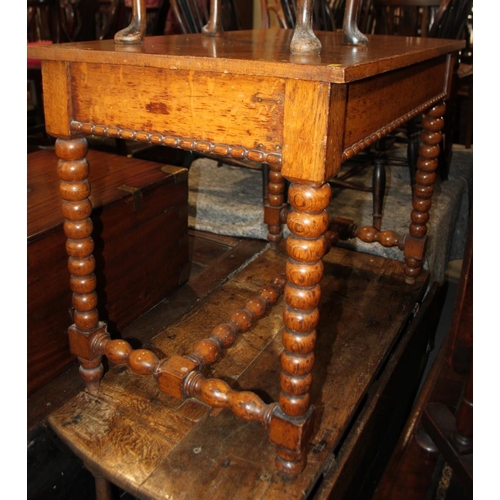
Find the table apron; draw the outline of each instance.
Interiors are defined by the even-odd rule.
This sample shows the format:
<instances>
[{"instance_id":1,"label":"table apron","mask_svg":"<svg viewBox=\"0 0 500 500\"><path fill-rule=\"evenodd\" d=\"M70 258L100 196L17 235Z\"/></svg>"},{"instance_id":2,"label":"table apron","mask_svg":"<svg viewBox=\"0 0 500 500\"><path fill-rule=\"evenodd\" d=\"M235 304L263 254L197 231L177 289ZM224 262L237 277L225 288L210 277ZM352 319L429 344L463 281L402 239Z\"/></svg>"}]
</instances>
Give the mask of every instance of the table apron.
<instances>
[{"instance_id":1,"label":"table apron","mask_svg":"<svg viewBox=\"0 0 500 500\"><path fill-rule=\"evenodd\" d=\"M72 133L79 130L87 134L90 127L95 135L104 135L209 152L219 154L229 147L237 149L231 156L264 161L267 155L280 156L283 139L283 124L285 79L273 77L246 76L222 73L89 63L67 63L71 82L68 94ZM49 128L60 135L62 131L53 130L57 123L47 123ZM48 74L45 82L48 87L51 80Z\"/></svg>"},{"instance_id":2,"label":"table apron","mask_svg":"<svg viewBox=\"0 0 500 500\"><path fill-rule=\"evenodd\" d=\"M349 84L343 144L344 152L353 148L360 150L379 139L435 103L443 100L447 94L449 66L449 59L446 55L442 57L408 67L385 73Z\"/></svg>"},{"instance_id":3,"label":"table apron","mask_svg":"<svg viewBox=\"0 0 500 500\"><path fill-rule=\"evenodd\" d=\"M282 164L283 175L289 179L320 184L337 174L341 163L437 102L441 101L447 96L451 57L445 55L434 59L347 84L305 81L268 76L241 75L201 71L77 62L43 61L44 93L50 97L46 104L46 126L49 134L65 138L77 135L98 135L145 142L263 163Z\"/></svg>"}]
</instances>

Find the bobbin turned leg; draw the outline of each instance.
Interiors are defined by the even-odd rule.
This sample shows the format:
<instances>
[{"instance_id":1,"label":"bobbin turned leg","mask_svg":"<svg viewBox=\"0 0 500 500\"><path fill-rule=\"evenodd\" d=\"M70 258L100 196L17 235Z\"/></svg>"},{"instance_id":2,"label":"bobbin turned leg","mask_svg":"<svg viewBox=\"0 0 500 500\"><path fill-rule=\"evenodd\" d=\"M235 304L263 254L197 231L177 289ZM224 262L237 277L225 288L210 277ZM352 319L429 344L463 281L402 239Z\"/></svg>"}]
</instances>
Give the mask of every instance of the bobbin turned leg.
<instances>
[{"instance_id":1,"label":"bobbin turned leg","mask_svg":"<svg viewBox=\"0 0 500 500\"><path fill-rule=\"evenodd\" d=\"M280 165L269 165L268 193L266 203L264 209L264 220L268 227L268 239L271 243L278 244L282 239L283 234L282 229L285 206L285 180L282 175Z\"/></svg>"},{"instance_id":2,"label":"bobbin turned leg","mask_svg":"<svg viewBox=\"0 0 500 500\"><path fill-rule=\"evenodd\" d=\"M442 139L442 131L444 124L445 103L441 103L429 109L423 116L422 122L423 128L420 138L421 142L413 192L411 219L409 230L409 235L405 238L404 249L405 265L404 270L407 282L412 285L422 269L427 239L427 223L429 219L429 211L431 206L440 149L439 145Z\"/></svg>"},{"instance_id":3,"label":"bobbin turned leg","mask_svg":"<svg viewBox=\"0 0 500 500\"><path fill-rule=\"evenodd\" d=\"M314 350L317 334L315 329L319 319L320 284L323 274L323 265L322 258L328 247L324 234L328 227L328 216L326 209L331 199L331 187L327 184L317 187L292 183L288 193L291 210L288 216L287 223L291 233L287 240L287 250L289 257L286 268L285 300L283 342L284 349L281 358L281 391L279 399L279 407L272 414L270 428L270 440L276 444L277 450L276 464L279 470L289 476L295 476L305 468L306 448L312 429L314 408L310 405L310 391L314 361Z\"/></svg>"},{"instance_id":4,"label":"bobbin turned leg","mask_svg":"<svg viewBox=\"0 0 500 500\"><path fill-rule=\"evenodd\" d=\"M72 291L73 319L74 323L69 329L70 348L72 353L76 355L80 363L80 373L90 391L97 390L103 371L101 356L95 354L94 344L97 338L107 335L104 324L98 319L95 267L95 261L93 255L94 243L91 236L93 227L91 218L92 206L89 199L90 187L88 180L89 167L85 158L88 148L85 137L69 140L57 139L55 146L55 151L58 157L58 173L60 180L60 193L63 201L62 212L65 219L64 231L67 238L66 249L69 256L68 267L70 274L70 287Z\"/></svg>"}]
</instances>

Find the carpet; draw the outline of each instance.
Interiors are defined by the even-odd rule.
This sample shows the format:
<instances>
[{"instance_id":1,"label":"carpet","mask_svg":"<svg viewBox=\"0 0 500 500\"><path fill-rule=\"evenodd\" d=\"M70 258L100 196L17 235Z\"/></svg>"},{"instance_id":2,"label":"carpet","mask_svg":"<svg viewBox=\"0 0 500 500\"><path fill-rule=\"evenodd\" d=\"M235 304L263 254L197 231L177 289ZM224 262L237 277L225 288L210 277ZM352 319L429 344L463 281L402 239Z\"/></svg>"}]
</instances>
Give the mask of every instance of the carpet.
<instances>
[{"instance_id":1,"label":"carpet","mask_svg":"<svg viewBox=\"0 0 500 500\"><path fill-rule=\"evenodd\" d=\"M267 239L267 226L263 223L262 179L261 171L219 164L214 160L202 158L192 162L189 173L189 227L195 229L230 236ZM424 267L429 270L433 280L443 284L447 263L451 260L461 259L464 250L469 208L469 196L472 191L472 169L473 157L472 150L455 144L448 179L444 181L437 179L428 226L428 245ZM401 234L408 232L411 203L411 191L408 166L387 168L387 187L384 203L382 229L395 231ZM333 186L332 201L328 209L329 214L353 219L358 226L371 225L372 197L370 193ZM360 251L403 261L403 253L396 248L384 248L379 243L368 244L358 240L351 240L338 245ZM370 185L372 169L368 168L349 180ZM404 157L404 149L395 148L390 154ZM285 226L285 236L289 232Z\"/></svg>"}]
</instances>

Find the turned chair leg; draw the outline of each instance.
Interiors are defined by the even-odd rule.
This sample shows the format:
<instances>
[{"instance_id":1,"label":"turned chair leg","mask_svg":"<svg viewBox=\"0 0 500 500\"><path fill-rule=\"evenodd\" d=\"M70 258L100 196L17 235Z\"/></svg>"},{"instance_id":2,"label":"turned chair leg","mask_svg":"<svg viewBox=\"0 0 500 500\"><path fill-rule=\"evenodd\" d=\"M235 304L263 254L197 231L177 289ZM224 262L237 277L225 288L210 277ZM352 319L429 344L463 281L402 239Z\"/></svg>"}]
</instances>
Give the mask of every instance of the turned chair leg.
<instances>
[{"instance_id":1,"label":"turned chair leg","mask_svg":"<svg viewBox=\"0 0 500 500\"><path fill-rule=\"evenodd\" d=\"M407 127L408 139L407 154L407 158L409 167L410 175L410 181L412 188L415 184L416 169L418 154L418 138L416 135L416 123L414 118L408 122Z\"/></svg>"},{"instance_id":2,"label":"turned chair leg","mask_svg":"<svg viewBox=\"0 0 500 500\"><path fill-rule=\"evenodd\" d=\"M386 168L384 160L378 157L375 161L372 179L372 186L373 190L372 194L373 198L373 227L379 231L381 230L382 220L383 203L385 194L386 184Z\"/></svg>"},{"instance_id":3,"label":"turned chair leg","mask_svg":"<svg viewBox=\"0 0 500 500\"><path fill-rule=\"evenodd\" d=\"M95 482L95 486L96 500L113 500L114 497L112 489L112 485L102 474L98 472L89 464L85 463L86 469L91 473L94 478Z\"/></svg>"}]
</instances>

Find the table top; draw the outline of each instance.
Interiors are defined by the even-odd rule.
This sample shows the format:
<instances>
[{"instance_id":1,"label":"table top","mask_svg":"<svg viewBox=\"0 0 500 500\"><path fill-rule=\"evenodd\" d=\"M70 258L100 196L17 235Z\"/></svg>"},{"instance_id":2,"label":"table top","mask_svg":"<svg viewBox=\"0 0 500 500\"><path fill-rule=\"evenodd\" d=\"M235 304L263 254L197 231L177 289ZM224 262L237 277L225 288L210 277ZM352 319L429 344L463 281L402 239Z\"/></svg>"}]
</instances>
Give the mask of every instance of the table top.
<instances>
[{"instance_id":1,"label":"table top","mask_svg":"<svg viewBox=\"0 0 500 500\"><path fill-rule=\"evenodd\" d=\"M464 41L457 40L371 35L367 46L351 46L343 44L341 32L316 32L323 48L320 56L296 56L291 54L289 48L293 31L278 28L268 29L227 32L221 37L209 37L199 34L148 37L139 45L118 45L112 40L57 44L42 46L28 47L28 57L37 59L166 68L174 70L192 70L263 76L269 76L338 83L347 83L428 60L464 48Z\"/></svg>"},{"instance_id":2,"label":"table top","mask_svg":"<svg viewBox=\"0 0 500 500\"><path fill-rule=\"evenodd\" d=\"M303 500L320 483L316 499L326 499L335 479L340 475L340 488L354 481L361 459L370 450L378 452L394 413L393 406L384 399L387 387L394 387L394 377L402 377L404 384L396 384L399 404L409 398L411 382L418 372L414 368L426 346L426 332L417 328L426 309L423 305L408 331L404 326L412 315L414 304L421 299L428 285L428 274L424 271L413 286L405 284L400 262L334 247L325 257L325 274L322 281L321 318L317 328L318 336L311 397L318 416L308 452L308 466L295 481L282 481L275 468L275 447L270 443L266 429L258 423L237 419L229 409L211 408L195 399L180 401L161 392L155 378L139 376L120 366L113 366L103 379L97 396L84 391L50 415L49 420L54 430L88 465L107 466L113 482L136 496L139 485L142 498L270 500ZM147 344L165 357L188 351L232 311L240 307L285 266L282 246L261 253L193 309L165 328ZM279 397L279 355L282 350L281 334L284 300L280 299L252 328L241 335L207 371L211 377L225 379L234 389L255 391L269 402ZM364 440L361 453L352 452L355 443L360 444ZM378 422L380 432L374 434L371 422ZM395 368L402 358L404 374Z\"/></svg>"}]
</instances>

